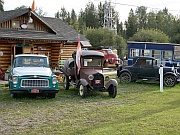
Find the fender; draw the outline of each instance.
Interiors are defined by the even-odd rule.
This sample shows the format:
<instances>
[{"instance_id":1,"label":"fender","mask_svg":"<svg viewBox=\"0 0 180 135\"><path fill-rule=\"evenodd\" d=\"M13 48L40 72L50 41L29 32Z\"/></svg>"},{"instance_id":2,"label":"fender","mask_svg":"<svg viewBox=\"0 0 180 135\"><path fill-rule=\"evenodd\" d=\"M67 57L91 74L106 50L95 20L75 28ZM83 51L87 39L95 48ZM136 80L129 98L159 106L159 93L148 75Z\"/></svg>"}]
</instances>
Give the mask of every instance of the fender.
<instances>
[{"instance_id":1,"label":"fender","mask_svg":"<svg viewBox=\"0 0 180 135\"><path fill-rule=\"evenodd\" d=\"M119 76L121 71L122 71L123 68L122 65L118 65L117 70L117 76Z\"/></svg>"},{"instance_id":2,"label":"fender","mask_svg":"<svg viewBox=\"0 0 180 135\"><path fill-rule=\"evenodd\" d=\"M89 83L84 79L80 79L80 83L84 86L87 86Z\"/></svg>"},{"instance_id":3,"label":"fender","mask_svg":"<svg viewBox=\"0 0 180 135\"><path fill-rule=\"evenodd\" d=\"M178 76L174 73L170 72L166 72L163 76L168 75L172 75L176 77Z\"/></svg>"},{"instance_id":4,"label":"fender","mask_svg":"<svg viewBox=\"0 0 180 135\"><path fill-rule=\"evenodd\" d=\"M108 81L105 85L106 88L109 88L110 85L117 86L118 86L117 80L116 79L112 79Z\"/></svg>"},{"instance_id":5,"label":"fender","mask_svg":"<svg viewBox=\"0 0 180 135\"><path fill-rule=\"evenodd\" d=\"M94 88L85 80L87 79L80 79L79 82L80 83L84 86L88 86L92 89ZM79 85L79 84L78 83L78 85Z\"/></svg>"},{"instance_id":6,"label":"fender","mask_svg":"<svg viewBox=\"0 0 180 135\"><path fill-rule=\"evenodd\" d=\"M62 69L65 67L58 69L62 72L67 76L69 76L69 74L64 70L66 69Z\"/></svg>"},{"instance_id":7,"label":"fender","mask_svg":"<svg viewBox=\"0 0 180 135\"><path fill-rule=\"evenodd\" d=\"M132 77L132 73L127 69L124 69L120 71L118 78L120 77L120 75L124 72L128 72Z\"/></svg>"}]
</instances>

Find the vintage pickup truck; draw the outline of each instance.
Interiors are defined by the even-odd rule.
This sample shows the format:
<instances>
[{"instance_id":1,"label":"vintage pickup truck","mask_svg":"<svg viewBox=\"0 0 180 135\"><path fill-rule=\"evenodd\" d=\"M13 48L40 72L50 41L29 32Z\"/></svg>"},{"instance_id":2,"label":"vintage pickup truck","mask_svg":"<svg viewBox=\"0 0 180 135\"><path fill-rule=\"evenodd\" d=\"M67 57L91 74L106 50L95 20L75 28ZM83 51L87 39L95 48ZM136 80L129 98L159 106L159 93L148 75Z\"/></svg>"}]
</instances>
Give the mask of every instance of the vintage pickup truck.
<instances>
[{"instance_id":1,"label":"vintage pickup truck","mask_svg":"<svg viewBox=\"0 0 180 135\"><path fill-rule=\"evenodd\" d=\"M55 98L56 93L58 93L59 92L58 85L57 77L51 70L49 66L49 62L48 57L44 55L26 54L19 54L14 57L13 64L12 64L9 76L9 88L11 96L11 97L15 98L19 96L18 95L26 94L41 95L45 95L49 97L47 98Z\"/></svg>"}]
</instances>

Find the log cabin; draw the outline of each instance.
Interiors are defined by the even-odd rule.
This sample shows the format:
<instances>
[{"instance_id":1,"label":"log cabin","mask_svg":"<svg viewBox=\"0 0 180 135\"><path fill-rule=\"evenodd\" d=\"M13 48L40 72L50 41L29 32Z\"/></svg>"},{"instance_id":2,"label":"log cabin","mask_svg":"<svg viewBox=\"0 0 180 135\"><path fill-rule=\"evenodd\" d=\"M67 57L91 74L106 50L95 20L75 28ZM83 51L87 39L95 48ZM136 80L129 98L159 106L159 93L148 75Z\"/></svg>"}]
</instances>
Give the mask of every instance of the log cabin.
<instances>
[{"instance_id":1,"label":"log cabin","mask_svg":"<svg viewBox=\"0 0 180 135\"><path fill-rule=\"evenodd\" d=\"M72 56L72 52L76 50L78 41L78 35L79 33L64 22L58 18L44 17L40 16L29 8L14 10L0 12L0 68L5 72L11 64L12 60L16 54L41 54L49 56L50 66L54 63L58 64L62 60L66 60ZM91 47L89 40L80 34L80 42L83 49Z\"/></svg>"}]
</instances>

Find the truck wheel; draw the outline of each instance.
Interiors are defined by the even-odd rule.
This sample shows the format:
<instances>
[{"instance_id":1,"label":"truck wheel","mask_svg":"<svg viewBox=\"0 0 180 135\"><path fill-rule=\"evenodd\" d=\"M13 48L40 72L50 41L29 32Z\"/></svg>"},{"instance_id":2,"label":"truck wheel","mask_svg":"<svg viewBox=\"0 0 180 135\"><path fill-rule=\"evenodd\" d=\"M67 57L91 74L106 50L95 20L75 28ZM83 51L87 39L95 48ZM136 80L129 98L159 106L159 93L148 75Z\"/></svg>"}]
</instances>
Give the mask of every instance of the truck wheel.
<instances>
[{"instance_id":1,"label":"truck wheel","mask_svg":"<svg viewBox=\"0 0 180 135\"><path fill-rule=\"evenodd\" d=\"M82 85L81 83L79 86L79 95L83 98L85 98L87 94L87 87Z\"/></svg>"},{"instance_id":2,"label":"truck wheel","mask_svg":"<svg viewBox=\"0 0 180 135\"><path fill-rule=\"evenodd\" d=\"M69 76L64 76L63 81L63 87L65 90L69 90Z\"/></svg>"},{"instance_id":3,"label":"truck wheel","mask_svg":"<svg viewBox=\"0 0 180 135\"><path fill-rule=\"evenodd\" d=\"M55 95L57 94L53 93L48 93L48 97L49 99L54 98L55 98Z\"/></svg>"},{"instance_id":4,"label":"truck wheel","mask_svg":"<svg viewBox=\"0 0 180 135\"><path fill-rule=\"evenodd\" d=\"M120 78L120 82L124 83L128 83L131 82L131 76L128 72L124 72L120 75L119 80Z\"/></svg>"},{"instance_id":5,"label":"truck wheel","mask_svg":"<svg viewBox=\"0 0 180 135\"><path fill-rule=\"evenodd\" d=\"M172 75L168 75L164 76L163 82L164 84L164 86L172 87L175 86L176 82L176 77Z\"/></svg>"},{"instance_id":6,"label":"truck wheel","mask_svg":"<svg viewBox=\"0 0 180 135\"><path fill-rule=\"evenodd\" d=\"M11 93L10 96L13 98L17 98L18 96L19 95L15 93Z\"/></svg>"},{"instance_id":7,"label":"truck wheel","mask_svg":"<svg viewBox=\"0 0 180 135\"><path fill-rule=\"evenodd\" d=\"M109 87L109 96L113 98L115 98L117 94L117 87L112 85Z\"/></svg>"}]
</instances>

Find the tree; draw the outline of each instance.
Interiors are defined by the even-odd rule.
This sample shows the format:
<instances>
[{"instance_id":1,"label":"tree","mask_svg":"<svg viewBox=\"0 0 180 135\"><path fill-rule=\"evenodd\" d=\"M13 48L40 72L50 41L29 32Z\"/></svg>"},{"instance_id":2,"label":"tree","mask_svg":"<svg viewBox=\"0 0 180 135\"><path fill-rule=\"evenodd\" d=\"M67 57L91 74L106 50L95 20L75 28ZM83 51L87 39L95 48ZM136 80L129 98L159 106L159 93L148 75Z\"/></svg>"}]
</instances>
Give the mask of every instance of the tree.
<instances>
[{"instance_id":1,"label":"tree","mask_svg":"<svg viewBox=\"0 0 180 135\"><path fill-rule=\"evenodd\" d=\"M104 21L104 7L102 3L100 1L100 4L98 6L98 13L99 23L99 27L103 27Z\"/></svg>"},{"instance_id":2,"label":"tree","mask_svg":"<svg viewBox=\"0 0 180 135\"><path fill-rule=\"evenodd\" d=\"M147 28L150 29L156 29L157 27L156 18L156 14L153 12L149 12L147 16Z\"/></svg>"},{"instance_id":3,"label":"tree","mask_svg":"<svg viewBox=\"0 0 180 135\"><path fill-rule=\"evenodd\" d=\"M61 11L56 12L55 14L55 18L59 18L63 21L70 25L70 19L71 21L70 13L63 7L61 7Z\"/></svg>"},{"instance_id":4,"label":"tree","mask_svg":"<svg viewBox=\"0 0 180 135\"><path fill-rule=\"evenodd\" d=\"M71 12L70 23L71 27L76 30L78 29L78 23L77 25L78 21L77 23L77 17L74 9L73 8Z\"/></svg>"},{"instance_id":5,"label":"tree","mask_svg":"<svg viewBox=\"0 0 180 135\"><path fill-rule=\"evenodd\" d=\"M117 34L121 36L126 39L126 31L122 22L121 23L117 23Z\"/></svg>"},{"instance_id":6,"label":"tree","mask_svg":"<svg viewBox=\"0 0 180 135\"><path fill-rule=\"evenodd\" d=\"M23 5L19 7L16 7L15 10L28 8L28 6Z\"/></svg>"},{"instance_id":7,"label":"tree","mask_svg":"<svg viewBox=\"0 0 180 135\"><path fill-rule=\"evenodd\" d=\"M43 11L42 7L37 8L36 6L35 12L40 16L46 16L47 14L47 13Z\"/></svg>"},{"instance_id":8,"label":"tree","mask_svg":"<svg viewBox=\"0 0 180 135\"><path fill-rule=\"evenodd\" d=\"M93 3L91 2L90 2L86 5L85 12L85 17L84 15L85 19L86 27L93 28L98 28L99 27L98 23L99 25L99 19L98 18L97 11Z\"/></svg>"},{"instance_id":9,"label":"tree","mask_svg":"<svg viewBox=\"0 0 180 135\"><path fill-rule=\"evenodd\" d=\"M83 34L83 32L86 28L85 19L84 15L85 16L83 11L82 8L79 14L78 21L78 29L81 34Z\"/></svg>"},{"instance_id":10,"label":"tree","mask_svg":"<svg viewBox=\"0 0 180 135\"><path fill-rule=\"evenodd\" d=\"M180 19L175 20L174 18L171 34L172 32L173 34L171 38L171 42L174 43L180 44Z\"/></svg>"},{"instance_id":11,"label":"tree","mask_svg":"<svg viewBox=\"0 0 180 135\"><path fill-rule=\"evenodd\" d=\"M108 28L103 29L101 28L96 29L88 28L83 34L89 39L91 43L93 48L95 49L99 49L103 47L113 47L117 49L118 51L118 55L124 57L126 51L125 50L127 46L127 45L122 37L118 35L113 31L108 29Z\"/></svg>"},{"instance_id":12,"label":"tree","mask_svg":"<svg viewBox=\"0 0 180 135\"><path fill-rule=\"evenodd\" d=\"M125 21L126 29L126 35L127 39L133 36L137 31L137 19L135 15L134 14L133 9L131 9L128 17L128 21L126 23Z\"/></svg>"},{"instance_id":13,"label":"tree","mask_svg":"<svg viewBox=\"0 0 180 135\"><path fill-rule=\"evenodd\" d=\"M146 12L147 8L143 6L139 7L136 9L136 16L138 25L138 29L140 29L144 28L145 29L146 28L147 18L147 13Z\"/></svg>"},{"instance_id":14,"label":"tree","mask_svg":"<svg viewBox=\"0 0 180 135\"><path fill-rule=\"evenodd\" d=\"M145 42L155 42L164 43L168 43L170 40L168 36L161 31L159 30L150 29L144 30L146 29L142 29L140 30L129 39L130 41Z\"/></svg>"},{"instance_id":15,"label":"tree","mask_svg":"<svg viewBox=\"0 0 180 135\"><path fill-rule=\"evenodd\" d=\"M4 6L4 1L2 0L0 0L0 12L3 11L4 11L3 4Z\"/></svg>"}]
</instances>

